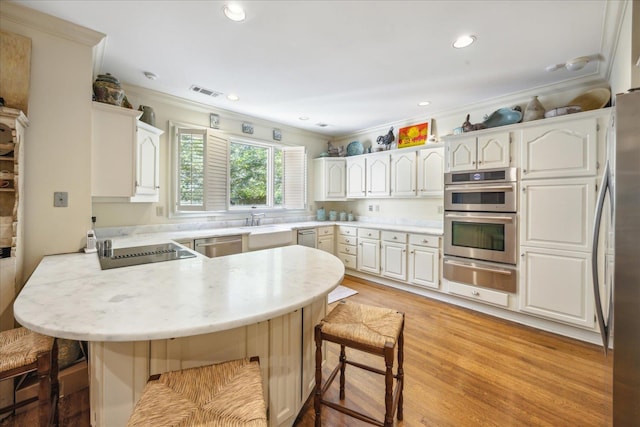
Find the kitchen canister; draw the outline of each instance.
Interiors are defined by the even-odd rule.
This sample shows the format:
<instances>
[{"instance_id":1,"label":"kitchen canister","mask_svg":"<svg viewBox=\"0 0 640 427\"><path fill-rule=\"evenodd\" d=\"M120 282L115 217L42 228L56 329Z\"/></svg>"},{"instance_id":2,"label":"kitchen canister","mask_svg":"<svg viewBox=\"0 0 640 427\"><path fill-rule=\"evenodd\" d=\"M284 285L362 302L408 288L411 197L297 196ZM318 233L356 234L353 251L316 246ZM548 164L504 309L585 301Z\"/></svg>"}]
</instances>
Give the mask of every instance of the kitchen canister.
<instances>
[{"instance_id":1,"label":"kitchen canister","mask_svg":"<svg viewBox=\"0 0 640 427\"><path fill-rule=\"evenodd\" d=\"M347 221L347 213L343 211L341 212L340 212L339 216L339 220L342 221Z\"/></svg>"},{"instance_id":2,"label":"kitchen canister","mask_svg":"<svg viewBox=\"0 0 640 427\"><path fill-rule=\"evenodd\" d=\"M155 126L155 113L152 107L148 106L140 105L138 109L138 110L143 112L143 113L139 120L152 126Z\"/></svg>"},{"instance_id":3,"label":"kitchen canister","mask_svg":"<svg viewBox=\"0 0 640 427\"><path fill-rule=\"evenodd\" d=\"M354 221L354 217L353 213L349 213L348 216L348 221Z\"/></svg>"},{"instance_id":4,"label":"kitchen canister","mask_svg":"<svg viewBox=\"0 0 640 427\"><path fill-rule=\"evenodd\" d=\"M93 85L93 89L95 101L112 105L121 106L124 96L124 92L118 79L113 76L109 73L98 75Z\"/></svg>"},{"instance_id":5,"label":"kitchen canister","mask_svg":"<svg viewBox=\"0 0 640 427\"><path fill-rule=\"evenodd\" d=\"M325 215L325 211L323 207L322 207L318 209L316 215L316 219L319 221L323 221L326 219Z\"/></svg>"},{"instance_id":6,"label":"kitchen canister","mask_svg":"<svg viewBox=\"0 0 640 427\"><path fill-rule=\"evenodd\" d=\"M522 121L524 122L536 120L543 119L545 115L545 110L543 106L539 101L537 96L533 96L527 105L524 112Z\"/></svg>"},{"instance_id":7,"label":"kitchen canister","mask_svg":"<svg viewBox=\"0 0 640 427\"><path fill-rule=\"evenodd\" d=\"M329 213L329 220L332 221L336 221L337 219L337 212L333 210L332 209Z\"/></svg>"}]
</instances>

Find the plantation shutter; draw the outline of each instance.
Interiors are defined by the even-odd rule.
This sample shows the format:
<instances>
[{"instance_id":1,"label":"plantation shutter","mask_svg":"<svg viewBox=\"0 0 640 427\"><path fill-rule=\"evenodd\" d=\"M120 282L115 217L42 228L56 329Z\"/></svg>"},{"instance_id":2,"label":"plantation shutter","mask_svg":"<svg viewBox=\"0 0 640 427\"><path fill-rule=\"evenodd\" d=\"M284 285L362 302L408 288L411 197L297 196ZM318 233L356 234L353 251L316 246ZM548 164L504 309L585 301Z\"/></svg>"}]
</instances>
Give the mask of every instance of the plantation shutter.
<instances>
[{"instance_id":1,"label":"plantation shutter","mask_svg":"<svg viewBox=\"0 0 640 427\"><path fill-rule=\"evenodd\" d=\"M229 158L228 149L229 143L227 139L207 129L206 161L205 174L205 187L206 191L205 198L205 211L222 211L227 209L228 195L228 181L227 183Z\"/></svg>"},{"instance_id":2,"label":"plantation shutter","mask_svg":"<svg viewBox=\"0 0 640 427\"><path fill-rule=\"evenodd\" d=\"M298 146L296 147L282 147L283 161L283 207L286 209L304 209L306 206L307 167L305 147Z\"/></svg>"}]
</instances>

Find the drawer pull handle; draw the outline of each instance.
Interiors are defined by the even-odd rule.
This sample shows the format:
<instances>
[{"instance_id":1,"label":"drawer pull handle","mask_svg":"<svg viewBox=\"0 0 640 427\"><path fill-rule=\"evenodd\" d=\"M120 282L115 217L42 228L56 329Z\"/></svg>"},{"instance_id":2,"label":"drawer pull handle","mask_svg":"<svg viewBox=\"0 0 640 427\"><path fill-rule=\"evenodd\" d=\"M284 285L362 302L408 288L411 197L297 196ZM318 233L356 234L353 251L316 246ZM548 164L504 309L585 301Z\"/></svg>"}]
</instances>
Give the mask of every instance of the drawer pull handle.
<instances>
[{"instance_id":1,"label":"drawer pull handle","mask_svg":"<svg viewBox=\"0 0 640 427\"><path fill-rule=\"evenodd\" d=\"M425 239L423 239L422 242L423 243L427 244L428 242L429 244L429 241Z\"/></svg>"},{"instance_id":2,"label":"drawer pull handle","mask_svg":"<svg viewBox=\"0 0 640 427\"><path fill-rule=\"evenodd\" d=\"M481 294L477 291L472 291L472 295L474 296L478 296Z\"/></svg>"}]
</instances>

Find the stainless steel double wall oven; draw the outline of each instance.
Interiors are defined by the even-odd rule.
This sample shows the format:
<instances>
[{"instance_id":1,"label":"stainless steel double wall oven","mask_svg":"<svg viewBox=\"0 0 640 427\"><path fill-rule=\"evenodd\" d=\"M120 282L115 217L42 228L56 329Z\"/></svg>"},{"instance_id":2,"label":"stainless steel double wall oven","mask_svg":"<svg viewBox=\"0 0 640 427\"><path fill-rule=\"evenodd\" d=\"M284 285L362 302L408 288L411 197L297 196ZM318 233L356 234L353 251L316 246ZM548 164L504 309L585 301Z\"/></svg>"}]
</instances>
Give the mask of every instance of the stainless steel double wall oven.
<instances>
[{"instance_id":1,"label":"stainless steel double wall oven","mask_svg":"<svg viewBox=\"0 0 640 427\"><path fill-rule=\"evenodd\" d=\"M479 171L455 172L445 174L444 257L443 275L447 280L511 292L516 292L517 282L517 211L518 181L516 168L507 168Z\"/></svg>"}]
</instances>

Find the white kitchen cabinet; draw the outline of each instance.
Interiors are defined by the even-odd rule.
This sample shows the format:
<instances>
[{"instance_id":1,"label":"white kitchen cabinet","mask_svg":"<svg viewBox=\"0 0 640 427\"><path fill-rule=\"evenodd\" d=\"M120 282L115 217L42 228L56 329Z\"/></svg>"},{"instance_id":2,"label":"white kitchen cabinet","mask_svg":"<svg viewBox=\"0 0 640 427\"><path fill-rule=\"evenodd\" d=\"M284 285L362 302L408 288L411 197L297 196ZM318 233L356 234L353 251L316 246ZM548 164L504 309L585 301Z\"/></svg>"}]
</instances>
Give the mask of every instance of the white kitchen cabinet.
<instances>
[{"instance_id":1,"label":"white kitchen cabinet","mask_svg":"<svg viewBox=\"0 0 640 427\"><path fill-rule=\"evenodd\" d=\"M509 167L511 162L511 143L512 139L511 132L507 131L484 133L476 136L455 137L447 142L447 147L448 167L450 171L460 171L502 168Z\"/></svg>"},{"instance_id":2,"label":"white kitchen cabinet","mask_svg":"<svg viewBox=\"0 0 640 427\"><path fill-rule=\"evenodd\" d=\"M93 197L124 198L132 202L157 202L159 198L159 154L160 136L164 132L137 120L142 112L93 101L92 116L92 180L91 184Z\"/></svg>"},{"instance_id":3,"label":"white kitchen cabinet","mask_svg":"<svg viewBox=\"0 0 640 427\"><path fill-rule=\"evenodd\" d=\"M596 192L596 177L590 178L552 179L522 181L520 204L520 244L526 246L534 246L555 249L590 251L592 243L590 235L593 227Z\"/></svg>"},{"instance_id":4,"label":"white kitchen cabinet","mask_svg":"<svg viewBox=\"0 0 640 427\"><path fill-rule=\"evenodd\" d=\"M419 196L432 197L443 197L444 185L444 146L437 146L439 147L427 148L418 151L417 178L417 193Z\"/></svg>"},{"instance_id":5,"label":"white kitchen cabinet","mask_svg":"<svg viewBox=\"0 0 640 427\"><path fill-rule=\"evenodd\" d=\"M366 196L366 157L361 155L359 156L346 157L346 194L347 198L362 198Z\"/></svg>"},{"instance_id":6,"label":"white kitchen cabinet","mask_svg":"<svg viewBox=\"0 0 640 427\"><path fill-rule=\"evenodd\" d=\"M357 268L359 271L376 274L376 275L380 274L380 234L379 230L375 230L363 228L358 228L358 243L357 264Z\"/></svg>"},{"instance_id":7,"label":"white kitchen cabinet","mask_svg":"<svg viewBox=\"0 0 640 427\"><path fill-rule=\"evenodd\" d=\"M417 155L415 151L403 152L396 150L390 155L391 171L391 196L396 197L400 197L415 196L417 187L416 183L417 175Z\"/></svg>"},{"instance_id":8,"label":"white kitchen cabinet","mask_svg":"<svg viewBox=\"0 0 640 427\"><path fill-rule=\"evenodd\" d=\"M314 328L327 315L327 302L326 298L321 298L304 307L302 311L302 392L299 407L302 407L310 395L315 389L315 360L316 350L315 335ZM326 343L323 343L323 361L326 354Z\"/></svg>"},{"instance_id":9,"label":"white kitchen cabinet","mask_svg":"<svg viewBox=\"0 0 640 427\"><path fill-rule=\"evenodd\" d=\"M334 254L335 239L334 238L334 226L327 226L325 227L318 227L317 232L317 249L319 249L329 253Z\"/></svg>"},{"instance_id":10,"label":"white kitchen cabinet","mask_svg":"<svg viewBox=\"0 0 640 427\"><path fill-rule=\"evenodd\" d=\"M521 253L519 302L521 311L543 317L587 328L595 328L593 294L591 286L590 261L590 253L584 252L561 251L550 249L530 247L521 247Z\"/></svg>"},{"instance_id":11,"label":"white kitchen cabinet","mask_svg":"<svg viewBox=\"0 0 640 427\"><path fill-rule=\"evenodd\" d=\"M413 235L409 235L408 270L408 282L414 285L430 288L438 289L440 284L440 258L439 251L440 241L439 237L423 235Z\"/></svg>"},{"instance_id":12,"label":"white kitchen cabinet","mask_svg":"<svg viewBox=\"0 0 640 427\"><path fill-rule=\"evenodd\" d=\"M339 233L337 241L337 256L344 263L345 268L356 269L358 248L357 241L357 227L339 226L338 229Z\"/></svg>"},{"instance_id":13,"label":"white kitchen cabinet","mask_svg":"<svg viewBox=\"0 0 640 427\"><path fill-rule=\"evenodd\" d=\"M316 201L344 200L346 196L346 164L344 158L325 158L314 159L314 182L315 188L314 195Z\"/></svg>"},{"instance_id":14,"label":"white kitchen cabinet","mask_svg":"<svg viewBox=\"0 0 640 427\"><path fill-rule=\"evenodd\" d=\"M387 153L382 153L378 154L366 155L366 197L388 197L390 194L390 176L391 170L390 155Z\"/></svg>"},{"instance_id":15,"label":"white kitchen cabinet","mask_svg":"<svg viewBox=\"0 0 640 427\"><path fill-rule=\"evenodd\" d=\"M591 176L595 176L597 172L597 155L598 121L597 117L578 119L570 120L555 121L551 124L542 124L538 126L523 128L522 133L521 166L521 179Z\"/></svg>"},{"instance_id":16,"label":"white kitchen cabinet","mask_svg":"<svg viewBox=\"0 0 640 427\"><path fill-rule=\"evenodd\" d=\"M382 251L381 268L381 275L387 277L402 281L406 281L407 277L407 234L398 232L382 231L382 243L381 247Z\"/></svg>"}]
</instances>

